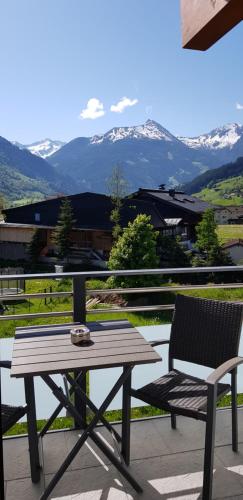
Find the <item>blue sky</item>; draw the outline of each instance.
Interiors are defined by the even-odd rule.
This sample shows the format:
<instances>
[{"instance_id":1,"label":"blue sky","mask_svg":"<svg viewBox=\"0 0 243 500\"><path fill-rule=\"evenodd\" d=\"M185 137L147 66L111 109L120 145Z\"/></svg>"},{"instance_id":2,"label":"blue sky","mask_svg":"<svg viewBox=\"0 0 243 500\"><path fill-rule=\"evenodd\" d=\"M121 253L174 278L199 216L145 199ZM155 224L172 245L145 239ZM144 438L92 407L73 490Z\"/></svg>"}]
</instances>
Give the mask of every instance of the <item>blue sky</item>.
<instances>
[{"instance_id":1,"label":"blue sky","mask_svg":"<svg viewBox=\"0 0 243 500\"><path fill-rule=\"evenodd\" d=\"M243 22L207 52L186 51L181 48L179 0L5 0L1 5L0 56L1 79L0 105L1 125L0 134L8 139L28 143L47 137L66 141L78 136L88 136L106 131L113 127L140 124L150 118L156 120L176 135L197 135L229 122L243 122L243 109L237 109L236 102L243 106L243 65L242 54ZM97 99L88 104L89 99Z\"/></svg>"}]
</instances>

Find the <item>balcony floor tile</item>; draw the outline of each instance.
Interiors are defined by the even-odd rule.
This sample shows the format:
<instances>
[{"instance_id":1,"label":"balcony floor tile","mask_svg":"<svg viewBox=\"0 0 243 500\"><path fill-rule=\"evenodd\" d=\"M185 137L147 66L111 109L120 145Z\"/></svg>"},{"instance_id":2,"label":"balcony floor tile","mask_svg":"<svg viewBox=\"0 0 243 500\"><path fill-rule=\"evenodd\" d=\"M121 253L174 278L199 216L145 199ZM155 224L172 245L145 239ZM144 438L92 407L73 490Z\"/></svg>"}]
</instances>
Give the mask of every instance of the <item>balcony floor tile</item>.
<instances>
[{"instance_id":1,"label":"balcony floor tile","mask_svg":"<svg viewBox=\"0 0 243 500\"><path fill-rule=\"evenodd\" d=\"M143 495L137 495L129 485L90 440L75 459L49 498L56 500L199 500L201 491L203 463L205 423L178 417L177 430L173 431L170 427L170 418L164 418L133 422L131 426L131 470L144 489ZM77 440L80 431L65 431L49 434L43 439L44 459L44 467L40 484L36 485L31 484L28 457L28 442L26 437L4 440L5 469L7 485L6 492L6 500L37 500L44 487L48 483L68 452ZM231 414L229 410L217 412L217 428L214 467L215 465L213 499L243 500L243 409L239 409L239 453L233 454L231 447ZM105 428L101 427L97 430L110 446L114 447L113 440Z\"/></svg>"}]
</instances>

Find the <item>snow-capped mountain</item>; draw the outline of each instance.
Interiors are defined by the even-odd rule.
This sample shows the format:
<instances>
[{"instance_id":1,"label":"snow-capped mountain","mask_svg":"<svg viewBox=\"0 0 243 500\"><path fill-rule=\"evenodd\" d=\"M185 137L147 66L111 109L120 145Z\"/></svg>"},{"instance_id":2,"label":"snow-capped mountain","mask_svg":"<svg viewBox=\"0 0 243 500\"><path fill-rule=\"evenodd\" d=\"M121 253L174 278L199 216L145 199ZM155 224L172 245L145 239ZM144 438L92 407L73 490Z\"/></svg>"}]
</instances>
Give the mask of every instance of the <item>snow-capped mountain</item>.
<instances>
[{"instance_id":1,"label":"snow-capped mountain","mask_svg":"<svg viewBox=\"0 0 243 500\"><path fill-rule=\"evenodd\" d=\"M204 148L210 150L217 150L227 148L232 149L235 145L243 136L243 126L236 123L231 123L233 124L228 124L213 130L209 133L204 134L197 137L187 138L189 137L178 137L178 139L191 148L198 149Z\"/></svg>"},{"instance_id":2,"label":"snow-capped mountain","mask_svg":"<svg viewBox=\"0 0 243 500\"><path fill-rule=\"evenodd\" d=\"M44 158L44 159L57 152L65 143L57 140L53 140L46 138L48 139L41 140L31 144L25 145L23 145L17 142L12 143L21 149L26 149L28 150L33 154L40 157Z\"/></svg>"},{"instance_id":3,"label":"snow-capped mountain","mask_svg":"<svg viewBox=\"0 0 243 500\"><path fill-rule=\"evenodd\" d=\"M142 140L140 139L157 140L161 140L171 142L177 139L169 131L164 128L158 123L152 120L147 120L145 124L136 126L128 127L120 127L114 128L109 131L103 135L96 135L90 139L90 144L100 144L104 142L109 141L113 143L126 139L135 139Z\"/></svg>"},{"instance_id":4,"label":"snow-capped mountain","mask_svg":"<svg viewBox=\"0 0 243 500\"><path fill-rule=\"evenodd\" d=\"M136 126L114 128L102 135L98 135L88 138L82 137L74 139L48 158L49 162L59 171L63 174L69 172L75 180L80 191L87 191L106 192L108 180L115 164L121 166L128 182L130 191L135 190L139 187L153 188L162 183L172 186L184 183L185 179L190 180L211 167L205 160L205 155L199 152L195 156L195 152L158 123L149 119L144 124Z\"/></svg>"},{"instance_id":5,"label":"snow-capped mountain","mask_svg":"<svg viewBox=\"0 0 243 500\"><path fill-rule=\"evenodd\" d=\"M91 137L79 137L65 144L60 141L53 141L48 139L24 146L16 144L19 148L26 148L32 153L46 159L60 176L70 176L75 185L75 192L91 191L107 193L108 180L115 165L121 166L125 177L129 185L129 191L134 191L140 187L149 188L154 188L161 184L165 183L168 187L189 182L196 177L206 171L235 161L238 157L243 156L243 126L238 124L231 124L220 127L208 133L192 138L175 136L154 120L147 120L144 124L126 127L115 127L104 134Z\"/></svg>"},{"instance_id":6,"label":"snow-capped mountain","mask_svg":"<svg viewBox=\"0 0 243 500\"><path fill-rule=\"evenodd\" d=\"M1 136L0 139L0 181L1 191L7 199L14 201L19 200L34 199L38 200L46 196L55 195L55 193L67 193L74 192L76 187L75 181L67 176L63 176L58 172L44 159L32 154L26 149L15 145Z\"/></svg>"}]
</instances>

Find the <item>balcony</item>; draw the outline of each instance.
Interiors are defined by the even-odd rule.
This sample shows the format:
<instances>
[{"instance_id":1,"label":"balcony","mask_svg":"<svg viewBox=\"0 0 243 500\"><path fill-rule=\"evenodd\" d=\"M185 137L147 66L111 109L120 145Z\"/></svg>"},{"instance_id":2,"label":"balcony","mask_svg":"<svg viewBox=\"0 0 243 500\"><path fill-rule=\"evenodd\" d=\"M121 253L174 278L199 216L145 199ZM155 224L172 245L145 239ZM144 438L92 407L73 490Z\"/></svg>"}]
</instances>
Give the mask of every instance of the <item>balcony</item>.
<instances>
[{"instance_id":1,"label":"balcony","mask_svg":"<svg viewBox=\"0 0 243 500\"><path fill-rule=\"evenodd\" d=\"M162 417L133 422L131 428L131 470L142 486L145 492L141 495L137 495L94 446L92 442L88 442L82 452L73 462L71 466L53 492L50 498L58 500L130 500L141 497L147 500L196 500L200 498L200 492L202 484L202 475L205 427L203 423L181 417L178 418L178 430L172 431L170 425L170 418ZM44 461L41 482L37 485L31 483L29 465L27 437L4 439L4 445L6 472L6 500L22 499L27 500L38 500L41 492L61 463L62 459L74 444L78 431L61 431L48 434L43 441ZM239 409L239 454L234 454L231 449L231 421L230 410L218 410L215 455L215 467L213 491L213 499L243 499L243 409ZM109 433L100 426L99 433L114 447L113 443Z\"/></svg>"},{"instance_id":2,"label":"balcony","mask_svg":"<svg viewBox=\"0 0 243 500\"><path fill-rule=\"evenodd\" d=\"M160 499L195 500L200 498L202 479L205 427L204 423L178 416L178 430L171 430L170 419L166 416L133 420L131 427L131 471L143 488L144 492L141 497L150 500ZM78 437L80 431L67 429L48 433L42 440L42 470L40 483L36 484L31 483L30 473L27 436L4 438L5 475L6 485L6 500L18 499L31 500L39 499L41 493L59 467L65 455L70 451ZM92 441L88 441L80 454L76 457L67 471L50 496L54 500L105 500L131 500L139 497L95 446ZM217 411L214 485L213 498L243 498L243 408L239 408L239 454L233 454L231 447L231 412L227 409L221 409ZM65 292L65 297L71 297L74 310L32 314L12 314L0 317L0 321L11 319L20 320L40 318L47 319L51 316L72 316L75 321L85 321L87 311L84 298L87 293L85 281L92 273L64 273L73 280L73 289L69 292ZM136 387L167 372L168 347L163 346L158 349L164 361L153 366L141 366L134 369L133 386ZM90 389L91 399L99 406L113 376L115 369L109 370L90 371ZM3 371L3 400L10 403L23 403L24 394L21 381L11 380ZM46 418L55 406L38 381L36 385L37 418ZM112 313L141 311L158 312L173 309L173 304L160 303L153 306L121 307L106 309L112 319ZM204 285L177 285L172 291L178 291L221 288L231 289L243 287L242 282ZM170 324L137 328L149 340L169 336ZM157 270L119 272L123 274L185 274L185 269L169 270ZM12 339L2 339L0 343L2 359L11 354ZM200 377L206 377L211 370L194 365L187 372ZM107 430L100 426L98 431L105 441L116 450L116 445ZM243 366L240 366L238 378L238 392L243 394ZM172 290L167 286L143 289L156 296L157 292ZM213 268L214 273L225 271L243 271L242 266L231 268ZM47 277L47 275L25 275L23 279L39 280ZM25 294L27 298L31 296L42 299L46 296L50 297L51 293ZM121 400L119 393L110 410L121 408ZM212 269L198 268L189 272L198 273L212 272ZM113 273L107 271L93 273L95 277L106 276ZM126 293L141 293L141 289L128 289ZM62 278L64 274L56 275L50 274L50 278ZM184 363L178 361L178 369L185 369ZM243 335L239 353L243 356ZM140 402L133 400L131 405L138 407ZM96 314L103 314L103 309L96 309ZM8 276L9 280L17 278ZM12 294L11 301L16 297ZM96 290L92 293L102 293ZM115 426L120 427L119 421Z\"/></svg>"}]
</instances>

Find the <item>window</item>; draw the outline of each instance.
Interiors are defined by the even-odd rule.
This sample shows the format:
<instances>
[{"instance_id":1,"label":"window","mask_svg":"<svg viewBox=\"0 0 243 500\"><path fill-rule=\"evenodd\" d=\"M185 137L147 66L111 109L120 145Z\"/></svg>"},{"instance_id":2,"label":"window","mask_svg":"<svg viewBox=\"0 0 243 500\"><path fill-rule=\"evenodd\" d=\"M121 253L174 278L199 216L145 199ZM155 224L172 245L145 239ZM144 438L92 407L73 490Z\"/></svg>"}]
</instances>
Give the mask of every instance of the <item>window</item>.
<instances>
[{"instance_id":1,"label":"window","mask_svg":"<svg viewBox=\"0 0 243 500\"><path fill-rule=\"evenodd\" d=\"M40 222L40 213L35 213L35 222Z\"/></svg>"}]
</instances>

